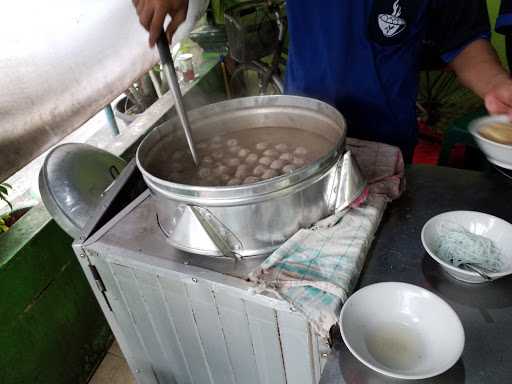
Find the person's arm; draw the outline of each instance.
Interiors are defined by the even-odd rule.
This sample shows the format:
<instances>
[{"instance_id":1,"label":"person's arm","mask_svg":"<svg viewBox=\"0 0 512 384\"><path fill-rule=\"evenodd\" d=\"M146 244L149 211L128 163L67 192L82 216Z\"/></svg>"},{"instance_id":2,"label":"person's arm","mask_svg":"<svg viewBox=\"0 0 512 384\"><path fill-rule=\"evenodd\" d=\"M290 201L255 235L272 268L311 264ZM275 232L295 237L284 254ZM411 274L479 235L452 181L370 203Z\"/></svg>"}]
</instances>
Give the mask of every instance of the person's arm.
<instances>
[{"instance_id":1,"label":"person's arm","mask_svg":"<svg viewBox=\"0 0 512 384\"><path fill-rule=\"evenodd\" d=\"M154 46L161 32L166 16L171 16L171 21L165 31L169 42L173 42L173 36L182 38L186 36L205 12L209 2L208 0L179 0L132 0L138 14L140 23L149 33L149 43L150 47ZM187 26L186 31L182 31L183 25Z\"/></svg>"},{"instance_id":2,"label":"person's arm","mask_svg":"<svg viewBox=\"0 0 512 384\"><path fill-rule=\"evenodd\" d=\"M188 7L188 0L132 0L137 12L141 24L149 33L149 44L152 48L154 46L159 36L164 23L165 18L168 14L171 18L171 22L166 29L166 34L170 42L173 35L178 27L186 18Z\"/></svg>"},{"instance_id":3,"label":"person's arm","mask_svg":"<svg viewBox=\"0 0 512 384\"><path fill-rule=\"evenodd\" d=\"M450 63L451 68L455 71L463 85L468 87L485 100L485 104L489 112L493 114L509 114L512 118L512 80L507 72L502 66L495 51L487 40L483 39L478 39L466 46Z\"/></svg>"}]
</instances>

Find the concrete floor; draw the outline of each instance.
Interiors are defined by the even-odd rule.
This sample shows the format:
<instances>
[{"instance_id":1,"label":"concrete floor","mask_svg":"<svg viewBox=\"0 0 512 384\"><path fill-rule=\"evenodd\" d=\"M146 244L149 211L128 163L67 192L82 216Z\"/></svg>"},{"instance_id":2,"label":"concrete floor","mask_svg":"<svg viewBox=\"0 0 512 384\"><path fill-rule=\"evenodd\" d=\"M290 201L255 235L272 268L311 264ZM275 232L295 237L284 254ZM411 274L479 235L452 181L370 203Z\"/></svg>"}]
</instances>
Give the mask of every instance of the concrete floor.
<instances>
[{"instance_id":1,"label":"concrete floor","mask_svg":"<svg viewBox=\"0 0 512 384\"><path fill-rule=\"evenodd\" d=\"M124 357L119 347L118 343L114 341L106 356L89 382L89 384L134 384L136 383L132 375Z\"/></svg>"}]
</instances>

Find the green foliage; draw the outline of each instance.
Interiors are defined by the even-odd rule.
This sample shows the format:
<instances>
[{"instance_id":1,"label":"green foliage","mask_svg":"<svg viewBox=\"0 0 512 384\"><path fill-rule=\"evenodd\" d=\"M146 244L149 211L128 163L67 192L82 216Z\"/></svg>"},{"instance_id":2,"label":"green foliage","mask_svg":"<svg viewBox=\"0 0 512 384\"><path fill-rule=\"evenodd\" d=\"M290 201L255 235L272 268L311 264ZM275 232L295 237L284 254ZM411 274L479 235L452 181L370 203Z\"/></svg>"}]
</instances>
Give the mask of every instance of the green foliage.
<instances>
[{"instance_id":1,"label":"green foliage","mask_svg":"<svg viewBox=\"0 0 512 384\"><path fill-rule=\"evenodd\" d=\"M8 225L6 223L9 216L9 214L8 214L1 217L0 218L0 234L7 232L9 229Z\"/></svg>"},{"instance_id":2,"label":"green foliage","mask_svg":"<svg viewBox=\"0 0 512 384\"><path fill-rule=\"evenodd\" d=\"M11 202L7 199L9 189L12 189L12 186L10 184L4 183L0 183L0 200L2 200L6 202L12 211L13 208Z\"/></svg>"},{"instance_id":3,"label":"green foliage","mask_svg":"<svg viewBox=\"0 0 512 384\"><path fill-rule=\"evenodd\" d=\"M13 207L11 203L7 198L9 189L12 189L12 186L6 183L0 183L0 200L1 200L5 201L8 205L12 213L12 211ZM10 212L0 217L0 234L1 234L8 231L9 227L7 224L11 214Z\"/></svg>"}]
</instances>

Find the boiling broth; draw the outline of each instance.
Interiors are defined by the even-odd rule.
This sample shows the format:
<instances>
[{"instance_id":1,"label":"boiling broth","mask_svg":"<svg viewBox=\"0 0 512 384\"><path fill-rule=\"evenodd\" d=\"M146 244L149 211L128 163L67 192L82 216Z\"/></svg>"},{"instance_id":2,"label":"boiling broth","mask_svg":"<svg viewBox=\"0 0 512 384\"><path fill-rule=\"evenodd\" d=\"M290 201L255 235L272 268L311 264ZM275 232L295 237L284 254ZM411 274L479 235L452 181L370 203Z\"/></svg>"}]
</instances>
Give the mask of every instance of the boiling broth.
<instances>
[{"instance_id":1,"label":"boiling broth","mask_svg":"<svg viewBox=\"0 0 512 384\"><path fill-rule=\"evenodd\" d=\"M268 179L292 172L319 159L327 154L333 148L333 143L321 135L293 128L286 128L266 127L247 129L213 137L196 143L196 149L199 159L199 167L195 166L191 156L184 142L177 142L172 144L169 152L158 155L158 162L153 171L156 177L182 184L202 186L231 186L249 184Z\"/></svg>"}]
</instances>

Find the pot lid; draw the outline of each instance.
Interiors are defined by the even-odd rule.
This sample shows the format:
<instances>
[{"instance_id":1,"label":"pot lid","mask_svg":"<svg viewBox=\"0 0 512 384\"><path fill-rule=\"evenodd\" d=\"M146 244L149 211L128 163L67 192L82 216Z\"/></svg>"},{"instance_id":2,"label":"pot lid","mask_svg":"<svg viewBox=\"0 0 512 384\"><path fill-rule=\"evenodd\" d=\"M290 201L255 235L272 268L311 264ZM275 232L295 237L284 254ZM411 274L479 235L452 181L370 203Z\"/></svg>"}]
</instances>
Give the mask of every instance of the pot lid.
<instances>
[{"instance_id":1,"label":"pot lid","mask_svg":"<svg viewBox=\"0 0 512 384\"><path fill-rule=\"evenodd\" d=\"M39 187L42 200L49 213L62 229L75 239L80 237L81 232L90 218L94 213L102 197L103 192L108 188L126 165L124 160L110 153L87 144L75 143L67 143L54 148L47 156L39 175Z\"/></svg>"}]
</instances>

